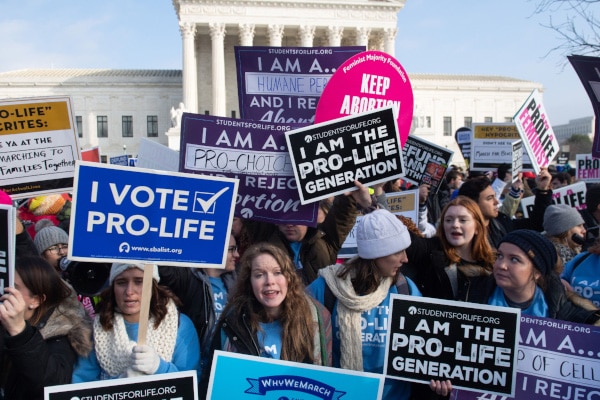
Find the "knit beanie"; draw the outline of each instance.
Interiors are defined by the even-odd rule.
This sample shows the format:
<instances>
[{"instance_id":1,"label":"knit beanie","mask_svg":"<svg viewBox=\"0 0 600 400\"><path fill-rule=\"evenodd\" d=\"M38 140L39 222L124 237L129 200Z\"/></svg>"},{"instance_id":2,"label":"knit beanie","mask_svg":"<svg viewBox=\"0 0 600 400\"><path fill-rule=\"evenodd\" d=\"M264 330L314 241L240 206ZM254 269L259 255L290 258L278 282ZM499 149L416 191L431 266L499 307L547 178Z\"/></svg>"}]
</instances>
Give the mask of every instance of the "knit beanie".
<instances>
[{"instance_id":1,"label":"knit beanie","mask_svg":"<svg viewBox=\"0 0 600 400\"><path fill-rule=\"evenodd\" d=\"M11 196L5 192L1 190L0 191L0 204L9 205L13 205Z\"/></svg>"},{"instance_id":2,"label":"knit beanie","mask_svg":"<svg viewBox=\"0 0 600 400\"><path fill-rule=\"evenodd\" d=\"M62 195L58 194L54 194L52 195L38 196L32 199L29 204L29 209L33 214L38 216L43 215L53 215L58 213L66 203L65 199Z\"/></svg>"},{"instance_id":3,"label":"knit beanie","mask_svg":"<svg viewBox=\"0 0 600 400\"><path fill-rule=\"evenodd\" d=\"M142 265L122 263L113 263L111 267L109 278L109 285L111 285L116 277L127 270L133 268L137 268L144 271L144 266ZM158 272L158 268L155 263L153 266L153 279L157 282L161 281Z\"/></svg>"},{"instance_id":4,"label":"knit beanie","mask_svg":"<svg viewBox=\"0 0 600 400\"><path fill-rule=\"evenodd\" d=\"M584 223L583 218L577 210L571 206L564 204L549 205L544 214L543 228L548 236L555 236L567 231L574 227Z\"/></svg>"},{"instance_id":5,"label":"knit beanie","mask_svg":"<svg viewBox=\"0 0 600 400\"><path fill-rule=\"evenodd\" d=\"M392 213L384 209L379 209L367 214L360 219L357 226L357 238L358 256L364 259L374 259L387 256L404 250L411 245L411 241L407 227Z\"/></svg>"},{"instance_id":6,"label":"knit beanie","mask_svg":"<svg viewBox=\"0 0 600 400\"><path fill-rule=\"evenodd\" d=\"M518 247L527 254L536 268L544 275L553 270L557 262L557 251L553 244L543 235L536 231L524 229L520 229L511 232L502 238L499 244L506 242L514 245Z\"/></svg>"},{"instance_id":7,"label":"knit beanie","mask_svg":"<svg viewBox=\"0 0 600 400\"><path fill-rule=\"evenodd\" d=\"M47 249L52 246L60 243L69 244L69 239L68 234L62 229L54 225L51 220L43 219L36 223L36 230L37 232L34 239L34 244L40 255Z\"/></svg>"}]
</instances>

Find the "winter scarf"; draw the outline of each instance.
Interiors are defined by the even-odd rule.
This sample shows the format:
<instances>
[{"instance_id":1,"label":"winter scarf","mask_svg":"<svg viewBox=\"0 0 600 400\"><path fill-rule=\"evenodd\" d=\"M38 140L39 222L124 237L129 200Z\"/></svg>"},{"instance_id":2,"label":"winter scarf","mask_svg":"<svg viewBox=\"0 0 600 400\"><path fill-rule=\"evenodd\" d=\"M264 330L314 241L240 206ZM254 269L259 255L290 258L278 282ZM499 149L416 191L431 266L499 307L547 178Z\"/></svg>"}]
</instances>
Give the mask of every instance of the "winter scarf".
<instances>
[{"instance_id":1,"label":"winter scarf","mask_svg":"<svg viewBox=\"0 0 600 400\"><path fill-rule=\"evenodd\" d=\"M118 376L127 371L130 364L130 359L133 347L137 344L135 341L129 339L122 314L115 312L114 317L113 329L107 331L101 325L98 317L95 318L93 326L96 353L98 361L102 369L111 377ZM170 362L172 358L175 346L178 329L178 321L179 317L177 308L171 299L167 305L168 312L158 328L154 329L154 317L150 318L148 322L147 344L153 348L163 360Z\"/></svg>"},{"instance_id":2,"label":"winter scarf","mask_svg":"<svg viewBox=\"0 0 600 400\"><path fill-rule=\"evenodd\" d=\"M387 296L393 281L390 277L382 280L376 291L367 295L357 295L351 281L350 273L345 279L341 279L338 274L343 265L339 264L335 264L319 270L319 274L325 279L326 283L338 301L337 306L337 315L340 339L340 364L341 368L359 371L363 370L362 344L361 333L361 313L369 310L380 304Z\"/></svg>"}]
</instances>

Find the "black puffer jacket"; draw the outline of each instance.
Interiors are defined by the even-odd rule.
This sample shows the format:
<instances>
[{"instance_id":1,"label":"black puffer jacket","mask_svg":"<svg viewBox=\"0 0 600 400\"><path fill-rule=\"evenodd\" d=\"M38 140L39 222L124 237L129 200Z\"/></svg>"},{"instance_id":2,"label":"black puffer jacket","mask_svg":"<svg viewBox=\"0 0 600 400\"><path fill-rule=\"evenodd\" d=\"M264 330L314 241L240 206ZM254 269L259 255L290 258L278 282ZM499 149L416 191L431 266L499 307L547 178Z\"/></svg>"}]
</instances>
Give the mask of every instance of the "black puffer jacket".
<instances>
[{"instance_id":1,"label":"black puffer jacket","mask_svg":"<svg viewBox=\"0 0 600 400\"><path fill-rule=\"evenodd\" d=\"M14 336L8 336L2 328L2 348L6 359L2 367L2 372L7 374L4 390L6 400L35 400L44 398L44 387L70 383L74 364L79 356L87 356L93 347L91 322L73 290L73 295L48 313L45 319L36 326L27 325L24 331Z\"/></svg>"}]
</instances>

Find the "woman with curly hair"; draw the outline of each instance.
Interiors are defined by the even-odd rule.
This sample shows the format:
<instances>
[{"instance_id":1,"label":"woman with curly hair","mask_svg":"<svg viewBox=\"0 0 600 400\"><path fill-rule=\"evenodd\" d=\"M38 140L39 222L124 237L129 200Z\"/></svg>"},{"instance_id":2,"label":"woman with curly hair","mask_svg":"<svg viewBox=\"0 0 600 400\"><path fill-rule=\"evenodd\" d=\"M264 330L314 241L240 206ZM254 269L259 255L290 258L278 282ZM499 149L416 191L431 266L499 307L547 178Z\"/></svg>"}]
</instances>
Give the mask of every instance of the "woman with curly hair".
<instances>
[{"instance_id":1,"label":"woman with curly hair","mask_svg":"<svg viewBox=\"0 0 600 400\"><path fill-rule=\"evenodd\" d=\"M0 299L0 355L4 355L4 361L0 356L0 374L5 378L2 387L5 399L35 400L44 398L44 387L70 383L73 368L78 356L86 356L92 350L91 333L91 323L72 288L62 280L58 274L48 262L40 257L20 257L16 261L14 287L6 287Z\"/></svg>"},{"instance_id":2,"label":"woman with curly hair","mask_svg":"<svg viewBox=\"0 0 600 400\"><path fill-rule=\"evenodd\" d=\"M236 284L230 294L229 299L216 328L211 350L222 350L251 355L327 366L331 365L331 327L330 316L324 308L305 293L303 284L289 256L277 247L268 243L262 242L250 246L245 252L241 260ZM210 371L206 370L204 376L208 376Z\"/></svg>"},{"instance_id":3,"label":"woman with curly hair","mask_svg":"<svg viewBox=\"0 0 600 400\"><path fill-rule=\"evenodd\" d=\"M109 287L102 292L97 314L93 323L94 349L88 357L80 358L73 373L73 383L142 375L148 375L199 369L200 361L200 351L197 333L190 319L177 311L178 300L166 287L158 285L159 279L158 268L154 265L150 309L150 315L147 331L147 344L137 344L142 298L142 290L144 270L142 265L114 263L111 269L109 279Z\"/></svg>"}]
</instances>

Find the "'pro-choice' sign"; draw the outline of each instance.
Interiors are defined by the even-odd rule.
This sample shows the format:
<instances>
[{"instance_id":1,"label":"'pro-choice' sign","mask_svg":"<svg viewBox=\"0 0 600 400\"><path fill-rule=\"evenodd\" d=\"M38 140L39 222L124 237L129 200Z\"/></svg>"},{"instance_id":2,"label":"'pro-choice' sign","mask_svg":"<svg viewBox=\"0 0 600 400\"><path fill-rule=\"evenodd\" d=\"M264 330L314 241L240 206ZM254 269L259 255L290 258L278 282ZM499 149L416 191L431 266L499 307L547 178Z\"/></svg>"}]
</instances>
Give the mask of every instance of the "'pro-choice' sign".
<instances>
[{"instance_id":1,"label":"'pro-choice' sign","mask_svg":"<svg viewBox=\"0 0 600 400\"><path fill-rule=\"evenodd\" d=\"M133 263L157 263L165 265L194 266L223 268L233 215L234 200L237 194L238 180L204 176L81 162L77 164L73 202L69 254L70 259L83 261L116 262L127 260Z\"/></svg>"},{"instance_id":2,"label":"'pro-choice' sign","mask_svg":"<svg viewBox=\"0 0 600 400\"><path fill-rule=\"evenodd\" d=\"M366 185L382 182L402 176L404 167L403 163L401 142L397 134L396 114L391 106L360 114L350 116L286 132L286 141L291 157L301 202L305 204L355 189L354 181L357 180Z\"/></svg>"}]
</instances>

